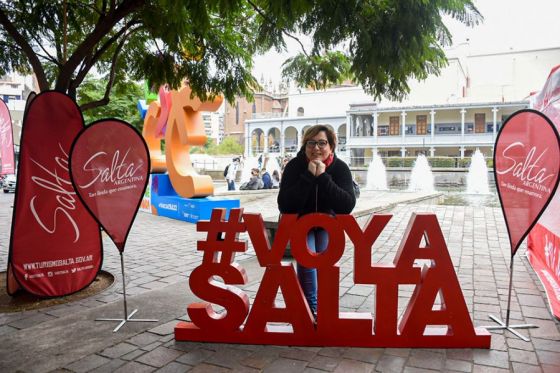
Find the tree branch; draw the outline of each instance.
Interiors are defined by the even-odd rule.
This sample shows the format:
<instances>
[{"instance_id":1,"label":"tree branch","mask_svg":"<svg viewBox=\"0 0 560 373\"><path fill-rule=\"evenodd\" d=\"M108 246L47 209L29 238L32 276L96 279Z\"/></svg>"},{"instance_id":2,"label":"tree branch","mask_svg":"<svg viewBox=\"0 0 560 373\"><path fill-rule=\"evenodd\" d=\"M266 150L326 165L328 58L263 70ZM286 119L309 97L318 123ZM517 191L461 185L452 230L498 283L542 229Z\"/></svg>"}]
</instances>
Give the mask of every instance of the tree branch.
<instances>
[{"instance_id":1,"label":"tree branch","mask_svg":"<svg viewBox=\"0 0 560 373\"><path fill-rule=\"evenodd\" d=\"M109 96L113 85L115 80L118 56L124 45L127 39L125 36L119 43L116 49L111 62L112 63L108 81L105 90L104 96L101 100L94 101L81 105L80 108L82 112L96 107L103 106L108 104L110 100Z\"/></svg>"},{"instance_id":2,"label":"tree branch","mask_svg":"<svg viewBox=\"0 0 560 373\"><path fill-rule=\"evenodd\" d=\"M52 62L53 63L60 67L61 65L61 63L44 48L43 43L34 36L32 36L35 41L35 42L39 47L45 54L43 55L39 55L39 53L35 52L38 56L42 56L45 59Z\"/></svg>"},{"instance_id":3,"label":"tree branch","mask_svg":"<svg viewBox=\"0 0 560 373\"><path fill-rule=\"evenodd\" d=\"M303 53L308 57L309 57L309 55L300 39L290 33L283 28L281 28L269 17L255 4L250 0L247 0L248 2L258 14L262 16L265 20L273 25L278 29L280 29L282 33L298 42L300 46Z\"/></svg>"},{"instance_id":4,"label":"tree branch","mask_svg":"<svg viewBox=\"0 0 560 373\"><path fill-rule=\"evenodd\" d=\"M113 4L110 11L100 18L94 29L77 48L63 66L57 79L55 89L58 91L64 92L68 90L71 82L72 76L80 63L102 39L116 24L139 8L145 4L145 0L124 0L119 7L113 9Z\"/></svg>"},{"instance_id":5,"label":"tree branch","mask_svg":"<svg viewBox=\"0 0 560 373\"><path fill-rule=\"evenodd\" d=\"M35 74L41 91L50 89L45 72L37 55L31 46L27 41L22 34L18 32L16 28L6 15L2 9L0 9L0 23L21 49L28 59Z\"/></svg>"},{"instance_id":6,"label":"tree branch","mask_svg":"<svg viewBox=\"0 0 560 373\"><path fill-rule=\"evenodd\" d=\"M101 57L107 50L111 45L117 41L119 37L126 33L128 31L127 35L125 35L125 39L140 29L140 27L133 29L128 28L141 23L137 20L133 20L128 23L120 30L114 35L110 38L92 55L84 59L82 66L76 76L72 81L71 86L75 87L79 86L93 65L98 62Z\"/></svg>"}]
</instances>

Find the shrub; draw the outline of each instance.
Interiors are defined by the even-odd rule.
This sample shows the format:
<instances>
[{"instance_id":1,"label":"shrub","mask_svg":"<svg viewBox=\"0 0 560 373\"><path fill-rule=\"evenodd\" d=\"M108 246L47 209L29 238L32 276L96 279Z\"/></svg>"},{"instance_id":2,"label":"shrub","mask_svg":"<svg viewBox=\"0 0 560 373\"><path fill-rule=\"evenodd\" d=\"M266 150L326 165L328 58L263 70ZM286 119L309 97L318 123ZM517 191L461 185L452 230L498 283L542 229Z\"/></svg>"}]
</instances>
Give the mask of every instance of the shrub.
<instances>
[{"instance_id":1,"label":"shrub","mask_svg":"<svg viewBox=\"0 0 560 373\"><path fill-rule=\"evenodd\" d=\"M455 162L455 158L449 157L428 157L428 161L431 167L434 168L454 168L456 163Z\"/></svg>"}]
</instances>

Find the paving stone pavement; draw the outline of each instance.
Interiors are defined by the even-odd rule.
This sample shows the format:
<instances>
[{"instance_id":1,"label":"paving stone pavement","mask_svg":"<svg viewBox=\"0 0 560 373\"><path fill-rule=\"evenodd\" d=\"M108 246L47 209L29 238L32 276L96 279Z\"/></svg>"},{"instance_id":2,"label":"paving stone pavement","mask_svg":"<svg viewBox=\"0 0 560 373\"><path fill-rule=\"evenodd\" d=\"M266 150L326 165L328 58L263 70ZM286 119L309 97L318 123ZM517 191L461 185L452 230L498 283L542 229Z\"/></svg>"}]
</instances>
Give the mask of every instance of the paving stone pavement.
<instances>
[{"instance_id":1,"label":"paving stone pavement","mask_svg":"<svg viewBox=\"0 0 560 373\"><path fill-rule=\"evenodd\" d=\"M511 319L515 323L535 323L540 328L521 331L531 336L531 342L525 342L508 333L493 332L491 350L465 349L421 349L263 346L208 343L174 342L173 328L177 321L186 319L185 307L196 299L188 290L188 275L201 261L201 254L196 251L196 241L205 237L192 224L139 213L129 237L125 252L129 309L139 304L138 318L158 318L160 322L127 324L117 333L110 332L115 325L92 321L97 317L119 317L122 313L122 300L119 256L115 247L104 234L104 269L116 275L116 283L104 292L86 299L39 310L16 313L0 313L0 333L3 339L0 351L0 371L51 372L227 372L232 371L255 372L416 372L439 371L478 372L560 372L560 325L549 312L543 288L524 257L525 247L520 248L515 260ZM391 211L394 216L374 245L373 262L388 263L392 261L412 212L432 212L437 215L472 318L476 326L489 325L488 313L505 316L508 289L509 245L506 228L499 208L417 204L397 204ZM352 280L352 246L348 245L341 260L340 311L372 311L375 293L373 286L355 285ZM6 268L13 198L13 194L1 194L0 199L0 267ZM250 244L247 252L236 256L236 260L248 268L249 282L243 289L254 300L262 270L256 264L254 252ZM274 210L273 199L254 196L245 205ZM402 313L413 290L413 286L402 286L399 295L399 308Z\"/></svg>"}]
</instances>

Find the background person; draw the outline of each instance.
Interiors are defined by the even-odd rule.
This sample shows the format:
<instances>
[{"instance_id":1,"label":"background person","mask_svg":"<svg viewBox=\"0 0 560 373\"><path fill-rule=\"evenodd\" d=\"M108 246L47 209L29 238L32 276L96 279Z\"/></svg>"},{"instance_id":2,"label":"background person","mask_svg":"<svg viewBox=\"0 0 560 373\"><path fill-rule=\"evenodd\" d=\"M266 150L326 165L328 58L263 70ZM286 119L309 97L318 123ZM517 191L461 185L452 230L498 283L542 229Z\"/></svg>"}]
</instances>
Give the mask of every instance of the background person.
<instances>
[{"instance_id":1,"label":"background person","mask_svg":"<svg viewBox=\"0 0 560 373\"><path fill-rule=\"evenodd\" d=\"M263 189L271 189L273 184L272 179L270 175L267 171L266 168L262 168L261 172L263 185Z\"/></svg>"},{"instance_id":2,"label":"background person","mask_svg":"<svg viewBox=\"0 0 560 373\"><path fill-rule=\"evenodd\" d=\"M235 190L235 181L239 164L240 162L239 158L233 158L231 163L229 164L225 178L227 182L228 187L228 191Z\"/></svg>"},{"instance_id":3,"label":"background person","mask_svg":"<svg viewBox=\"0 0 560 373\"><path fill-rule=\"evenodd\" d=\"M263 182L260 176L258 168L252 168L251 171L251 175L250 180L242 185L241 184L240 190L252 190L263 189Z\"/></svg>"},{"instance_id":4,"label":"background person","mask_svg":"<svg viewBox=\"0 0 560 373\"><path fill-rule=\"evenodd\" d=\"M278 171L279 170L274 170L272 176L272 189L278 189L280 184L280 175Z\"/></svg>"},{"instance_id":5,"label":"background person","mask_svg":"<svg viewBox=\"0 0 560 373\"><path fill-rule=\"evenodd\" d=\"M282 175L279 193L277 199L280 213L286 213L302 215L318 212L332 215L339 214L349 214L354 208L356 201L353 188L352 177L349 167L335 155L336 141L336 136L332 129L323 125L317 125L309 128L303 138L303 144L296 157L287 164ZM311 310L315 316L317 309L317 278L316 269L303 267L298 262L297 267L298 279ZM307 243L309 250L320 253L326 249L328 244L328 233L319 227L308 232Z\"/></svg>"}]
</instances>

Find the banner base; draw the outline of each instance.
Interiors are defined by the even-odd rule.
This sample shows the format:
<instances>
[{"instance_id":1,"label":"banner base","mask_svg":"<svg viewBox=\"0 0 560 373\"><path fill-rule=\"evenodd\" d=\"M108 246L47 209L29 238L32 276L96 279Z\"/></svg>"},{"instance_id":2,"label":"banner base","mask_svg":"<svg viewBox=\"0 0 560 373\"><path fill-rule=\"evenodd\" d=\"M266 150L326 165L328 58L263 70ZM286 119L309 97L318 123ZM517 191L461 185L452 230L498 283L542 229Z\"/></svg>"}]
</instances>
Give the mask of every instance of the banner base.
<instances>
[{"instance_id":1,"label":"banner base","mask_svg":"<svg viewBox=\"0 0 560 373\"><path fill-rule=\"evenodd\" d=\"M117 332L126 322L156 322L159 320L153 319L132 319L132 317L138 310L139 309L134 309L125 319L119 318L99 318L94 320L97 321L120 321L120 322L117 326L113 331L113 332Z\"/></svg>"},{"instance_id":2,"label":"banner base","mask_svg":"<svg viewBox=\"0 0 560 373\"><path fill-rule=\"evenodd\" d=\"M500 325L489 326L482 327L490 331L493 330L507 330L521 339L527 342L531 342L529 338L524 336L514 329L521 329L538 328L538 326L534 324L526 324L508 325L498 318L494 316L489 314L489 318L495 322Z\"/></svg>"}]
</instances>

